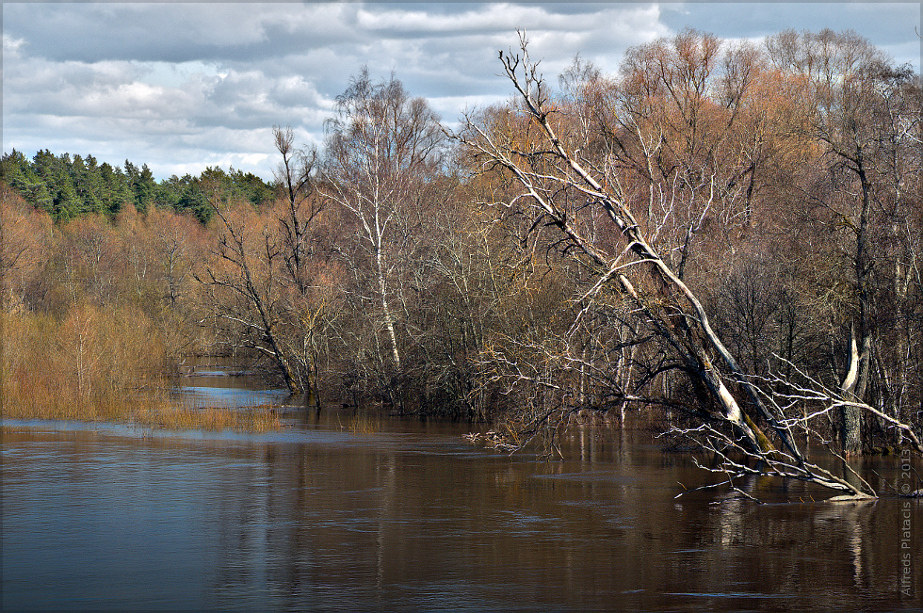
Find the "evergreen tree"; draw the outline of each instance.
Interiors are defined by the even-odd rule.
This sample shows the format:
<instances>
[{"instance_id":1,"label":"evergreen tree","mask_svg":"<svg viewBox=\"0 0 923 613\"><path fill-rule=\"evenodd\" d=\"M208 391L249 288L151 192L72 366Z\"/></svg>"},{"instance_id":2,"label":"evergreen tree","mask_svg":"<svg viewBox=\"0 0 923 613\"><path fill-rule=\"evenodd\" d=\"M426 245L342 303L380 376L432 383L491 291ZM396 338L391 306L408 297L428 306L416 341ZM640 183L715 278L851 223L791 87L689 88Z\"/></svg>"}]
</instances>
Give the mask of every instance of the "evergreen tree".
<instances>
[{"instance_id":1,"label":"evergreen tree","mask_svg":"<svg viewBox=\"0 0 923 613\"><path fill-rule=\"evenodd\" d=\"M15 150L0 157L0 177L31 205L46 211L58 222L89 213L117 214L128 203L144 214L152 205L181 212L191 212L204 224L212 217L209 197L225 204L238 201L248 202L257 206L272 200L275 195L275 186L264 182L256 175L231 168L229 173L218 167L208 167L197 177L187 174L180 178L175 175L158 183L146 163L139 167L126 159L124 169L105 163L100 164L93 155L82 156L65 153L57 156L46 149L37 152L31 160Z\"/></svg>"},{"instance_id":2,"label":"evergreen tree","mask_svg":"<svg viewBox=\"0 0 923 613\"><path fill-rule=\"evenodd\" d=\"M14 149L11 153L3 156L2 161L2 179L22 197L34 206L47 212L51 213L53 205L53 200L43 179L36 174L30 161L21 153Z\"/></svg>"},{"instance_id":3,"label":"evergreen tree","mask_svg":"<svg viewBox=\"0 0 923 613\"><path fill-rule=\"evenodd\" d=\"M235 191L242 197L257 206L270 201L274 198L275 194L274 186L266 183L259 177L251 173L243 173L242 171L231 168L230 179Z\"/></svg>"},{"instance_id":4,"label":"evergreen tree","mask_svg":"<svg viewBox=\"0 0 923 613\"><path fill-rule=\"evenodd\" d=\"M104 206L101 199L101 179L96 166L96 160L93 156L89 156L85 159L76 154L69 169L69 173L79 202L79 213L99 213L104 212Z\"/></svg>"},{"instance_id":5,"label":"evergreen tree","mask_svg":"<svg viewBox=\"0 0 923 613\"><path fill-rule=\"evenodd\" d=\"M118 167L114 168L107 163L103 163L99 168L99 173L102 186L102 198L106 212L111 215L117 214L125 204L133 200L133 196L126 177Z\"/></svg>"}]
</instances>

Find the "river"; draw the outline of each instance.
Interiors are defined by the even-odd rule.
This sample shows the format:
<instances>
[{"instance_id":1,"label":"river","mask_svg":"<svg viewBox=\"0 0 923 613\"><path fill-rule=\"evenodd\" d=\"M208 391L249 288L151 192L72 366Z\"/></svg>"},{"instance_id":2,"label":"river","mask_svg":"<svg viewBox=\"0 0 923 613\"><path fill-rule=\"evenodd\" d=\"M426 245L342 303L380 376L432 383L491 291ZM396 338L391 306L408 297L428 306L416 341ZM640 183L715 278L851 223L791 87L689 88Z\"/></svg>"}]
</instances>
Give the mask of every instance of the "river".
<instances>
[{"instance_id":1,"label":"river","mask_svg":"<svg viewBox=\"0 0 923 613\"><path fill-rule=\"evenodd\" d=\"M713 489L675 496L708 481L683 453L664 453L644 430L604 431L577 428L564 443L565 460L552 460L526 453L510 456L470 445L460 437L467 426L381 418L350 429L350 411L303 418L285 431L263 435L153 431L127 426L42 422L6 422L2 442L2 605L5 610L130 610L134 609L363 611L732 610L891 610L920 608L923 574L919 535L923 529L923 501L888 498L865 504L825 503L803 485L760 479L742 485L769 502L759 505ZM897 483L901 476L894 458L871 458L862 466L868 478ZM910 552L909 579L902 583L903 553ZM910 535L902 528L910 516Z\"/></svg>"}]
</instances>

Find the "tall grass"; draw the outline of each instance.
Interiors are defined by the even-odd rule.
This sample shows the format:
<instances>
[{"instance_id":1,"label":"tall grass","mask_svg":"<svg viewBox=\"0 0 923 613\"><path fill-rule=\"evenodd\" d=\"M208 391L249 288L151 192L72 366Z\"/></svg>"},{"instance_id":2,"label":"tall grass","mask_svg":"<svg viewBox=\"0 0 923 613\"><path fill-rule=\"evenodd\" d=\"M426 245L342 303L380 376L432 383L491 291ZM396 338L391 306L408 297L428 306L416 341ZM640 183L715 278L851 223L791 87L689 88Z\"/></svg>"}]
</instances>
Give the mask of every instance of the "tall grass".
<instances>
[{"instance_id":1,"label":"tall grass","mask_svg":"<svg viewBox=\"0 0 923 613\"><path fill-rule=\"evenodd\" d=\"M281 423L275 411L267 406L242 411L216 408L198 409L178 406L171 402L162 373L169 371L168 353L157 327L143 311L130 306L100 308L87 304L77 304L61 317L25 312L0 314L2 321L2 415L7 418L100 421L122 421L172 429L202 428L216 430L230 429L260 432L279 428Z\"/></svg>"},{"instance_id":2,"label":"tall grass","mask_svg":"<svg viewBox=\"0 0 923 613\"><path fill-rule=\"evenodd\" d=\"M344 426L341 422L340 426L341 430L347 430L353 434L371 434L381 431L381 419L363 414L356 414L350 418Z\"/></svg>"}]
</instances>

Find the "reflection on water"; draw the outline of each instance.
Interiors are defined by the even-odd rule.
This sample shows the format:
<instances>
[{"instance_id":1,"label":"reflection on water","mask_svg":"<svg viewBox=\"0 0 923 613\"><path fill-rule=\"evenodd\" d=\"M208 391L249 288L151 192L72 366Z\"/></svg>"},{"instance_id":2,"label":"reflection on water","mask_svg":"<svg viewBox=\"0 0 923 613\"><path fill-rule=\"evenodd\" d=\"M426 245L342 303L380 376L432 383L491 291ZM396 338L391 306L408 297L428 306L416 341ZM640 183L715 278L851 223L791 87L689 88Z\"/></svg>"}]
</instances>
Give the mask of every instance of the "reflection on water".
<instances>
[{"instance_id":1,"label":"reflection on water","mask_svg":"<svg viewBox=\"0 0 923 613\"><path fill-rule=\"evenodd\" d=\"M280 403L288 397L288 390L268 387L264 379L230 365L213 361L198 361L190 366L190 371L180 379L172 391L177 401L186 407L197 408L207 407L226 408L243 408Z\"/></svg>"},{"instance_id":2,"label":"reflection on water","mask_svg":"<svg viewBox=\"0 0 923 613\"><path fill-rule=\"evenodd\" d=\"M186 385L175 390L180 397L180 401L186 406L226 408L253 407L270 404L274 404L284 401L289 393L285 390L272 389L266 390L244 390L232 388L225 388L214 386L194 386Z\"/></svg>"},{"instance_id":3,"label":"reflection on water","mask_svg":"<svg viewBox=\"0 0 923 613\"><path fill-rule=\"evenodd\" d=\"M702 484L706 476L681 455L660 453L644 432L574 432L564 461L548 461L528 455L510 457L467 446L454 426L382 421L380 433L354 435L340 429L333 417L289 431L259 436L195 433L182 435L40 428L3 432L3 606L9 609L434 610L798 610L893 609L919 606L919 600L900 599L901 499L884 499L867 505L810 503L811 489L758 478L741 486L774 502L762 506L717 492L697 492L675 500L677 492ZM881 458L872 462L881 479L896 479L895 467ZM914 594L923 594L923 561L915 551ZM923 503L913 505L915 521L923 523Z\"/></svg>"}]
</instances>

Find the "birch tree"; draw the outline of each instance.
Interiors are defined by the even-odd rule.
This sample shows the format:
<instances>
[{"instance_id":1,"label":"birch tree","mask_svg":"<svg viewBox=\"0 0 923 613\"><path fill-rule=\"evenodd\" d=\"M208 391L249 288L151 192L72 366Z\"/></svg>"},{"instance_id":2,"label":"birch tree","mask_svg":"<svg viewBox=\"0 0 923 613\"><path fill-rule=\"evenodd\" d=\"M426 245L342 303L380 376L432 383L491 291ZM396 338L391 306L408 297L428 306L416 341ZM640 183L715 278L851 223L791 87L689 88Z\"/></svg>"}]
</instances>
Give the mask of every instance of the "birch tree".
<instances>
[{"instance_id":1,"label":"birch tree","mask_svg":"<svg viewBox=\"0 0 923 613\"><path fill-rule=\"evenodd\" d=\"M366 288L373 311L377 311L390 365L385 369L394 374L401 373L404 358L398 331L398 271L403 255L401 251L412 238L398 229L422 185L432 178L440 163L443 134L436 115L422 98L412 98L393 75L387 80L375 82L364 68L337 101L337 116L327 123L327 155L323 172L323 194L350 215L356 222L357 233L356 256L349 256L354 265L368 272L372 283ZM345 253L350 249L344 245L340 252Z\"/></svg>"}]
</instances>

